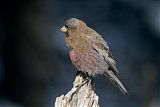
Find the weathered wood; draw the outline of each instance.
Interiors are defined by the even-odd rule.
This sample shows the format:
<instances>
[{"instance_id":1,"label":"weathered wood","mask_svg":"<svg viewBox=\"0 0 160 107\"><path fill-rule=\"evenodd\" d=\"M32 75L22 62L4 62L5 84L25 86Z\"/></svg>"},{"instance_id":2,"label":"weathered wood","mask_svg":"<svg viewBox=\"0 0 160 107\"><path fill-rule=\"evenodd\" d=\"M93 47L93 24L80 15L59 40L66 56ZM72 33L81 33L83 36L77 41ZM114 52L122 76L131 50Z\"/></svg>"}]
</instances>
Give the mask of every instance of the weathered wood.
<instances>
[{"instance_id":1,"label":"weathered wood","mask_svg":"<svg viewBox=\"0 0 160 107\"><path fill-rule=\"evenodd\" d=\"M99 97L95 94L93 89L92 86L92 80L85 75L85 74L81 72L77 72L77 74L75 80L73 84L73 88L65 95L61 95L61 96L56 98L55 105L55 107L99 107L98 102Z\"/></svg>"}]
</instances>

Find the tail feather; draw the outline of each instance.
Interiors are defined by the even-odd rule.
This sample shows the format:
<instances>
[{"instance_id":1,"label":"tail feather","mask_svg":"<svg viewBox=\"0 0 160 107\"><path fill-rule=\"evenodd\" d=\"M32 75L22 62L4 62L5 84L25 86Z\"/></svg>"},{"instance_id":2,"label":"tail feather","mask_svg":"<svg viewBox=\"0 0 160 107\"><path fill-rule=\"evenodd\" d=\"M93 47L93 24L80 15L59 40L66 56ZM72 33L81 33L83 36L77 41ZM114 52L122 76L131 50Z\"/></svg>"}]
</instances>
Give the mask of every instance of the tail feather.
<instances>
[{"instance_id":1,"label":"tail feather","mask_svg":"<svg viewBox=\"0 0 160 107\"><path fill-rule=\"evenodd\" d=\"M105 76L109 78L110 81L114 84L116 85L114 86L118 86L118 87L121 91L123 94L128 94L127 90L126 89L119 79L118 78L114 73L112 70L109 70L106 74L105 72Z\"/></svg>"}]
</instances>

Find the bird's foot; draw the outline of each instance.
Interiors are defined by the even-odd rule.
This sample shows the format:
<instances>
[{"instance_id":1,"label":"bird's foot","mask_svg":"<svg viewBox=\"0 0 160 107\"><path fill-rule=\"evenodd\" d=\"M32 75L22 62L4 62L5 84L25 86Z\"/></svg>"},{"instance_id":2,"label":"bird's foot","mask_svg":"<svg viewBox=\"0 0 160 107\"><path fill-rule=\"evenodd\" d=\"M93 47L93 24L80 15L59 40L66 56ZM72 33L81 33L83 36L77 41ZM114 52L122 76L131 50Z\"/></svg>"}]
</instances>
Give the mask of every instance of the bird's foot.
<instances>
[{"instance_id":1,"label":"bird's foot","mask_svg":"<svg viewBox=\"0 0 160 107\"><path fill-rule=\"evenodd\" d=\"M89 76L88 73L83 73L85 72L78 71L77 74L78 75L83 78L79 85L77 85L77 87L81 87L85 85L85 84L90 85L94 84L93 83L93 79L92 76Z\"/></svg>"},{"instance_id":2,"label":"bird's foot","mask_svg":"<svg viewBox=\"0 0 160 107\"><path fill-rule=\"evenodd\" d=\"M93 78L90 76L86 78L85 78L84 82L83 80L81 86L85 85L86 84L91 84L92 86L93 82Z\"/></svg>"}]
</instances>

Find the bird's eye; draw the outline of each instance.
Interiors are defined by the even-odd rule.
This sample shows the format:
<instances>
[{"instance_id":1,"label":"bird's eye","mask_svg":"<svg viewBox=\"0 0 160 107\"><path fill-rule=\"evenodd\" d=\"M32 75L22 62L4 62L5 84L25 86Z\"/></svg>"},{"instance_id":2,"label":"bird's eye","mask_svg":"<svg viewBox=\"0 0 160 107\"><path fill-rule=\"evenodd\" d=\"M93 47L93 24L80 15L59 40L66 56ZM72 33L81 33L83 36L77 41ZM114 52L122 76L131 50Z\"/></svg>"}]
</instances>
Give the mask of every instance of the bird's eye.
<instances>
[{"instance_id":1,"label":"bird's eye","mask_svg":"<svg viewBox=\"0 0 160 107\"><path fill-rule=\"evenodd\" d=\"M68 29L71 29L70 25L69 27L68 25Z\"/></svg>"},{"instance_id":2,"label":"bird's eye","mask_svg":"<svg viewBox=\"0 0 160 107\"><path fill-rule=\"evenodd\" d=\"M66 24L65 26L67 29L71 29L71 26Z\"/></svg>"}]
</instances>

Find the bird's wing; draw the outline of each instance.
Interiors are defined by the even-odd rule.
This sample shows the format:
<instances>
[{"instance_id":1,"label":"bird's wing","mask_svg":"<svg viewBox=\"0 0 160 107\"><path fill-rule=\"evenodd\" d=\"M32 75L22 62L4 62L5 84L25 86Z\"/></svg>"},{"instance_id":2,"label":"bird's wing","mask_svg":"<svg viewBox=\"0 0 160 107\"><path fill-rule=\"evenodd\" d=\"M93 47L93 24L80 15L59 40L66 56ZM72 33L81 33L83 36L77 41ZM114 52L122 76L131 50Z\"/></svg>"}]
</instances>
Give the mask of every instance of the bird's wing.
<instances>
[{"instance_id":1,"label":"bird's wing","mask_svg":"<svg viewBox=\"0 0 160 107\"><path fill-rule=\"evenodd\" d=\"M87 31L86 29L86 33L85 36L86 34L88 38L92 41L100 48L105 51L107 51L105 52L109 55L107 56L111 58L114 59L110 51L109 50L108 44L107 43L97 32L92 29L88 27Z\"/></svg>"},{"instance_id":2,"label":"bird's wing","mask_svg":"<svg viewBox=\"0 0 160 107\"><path fill-rule=\"evenodd\" d=\"M89 27L90 31L89 33L88 31L87 37L91 42L94 50L98 52L98 54L103 56L104 60L109 66L109 68L107 72L106 71L104 75L108 77L111 82L113 82L116 86L120 87L119 88L124 94L128 92L127 91L123 85L120 81L119 78L120 78L119 73L116 67L116 62L115 62L113 57L110 51L109 52L109 48L108 46L106 41L105 43L105 40L96 32L90 28Z\"/></svg>"},{"instance_id":3,"label":"bird's wing","mask_svg":"<svg viewBox=\"0 0 160 107\"><path fill-rule=\"evenodd\" d=\"M116 64L114 60L108 56L108 52L107 54L106 51L103 50L98 47L99 46L93 45L93 48L101 55L102 55L105 61L109 66L109 70L110 68L115 74L116 75L119 77L119 73L116 67Z\"/></svg>"},{"instance_id":4,"label":"bird's wing","mask_svg":"<svg viewBox=\"0 0 160 107\"><path fill-rule=\"evenodd\" d=\"M103 74L107 77L108 77L111 82L116 86L118 86L118 87L122 92L123 94L128 93L127 91L121 82L119 78L120 78L119 73L116 67L115 62L112 58L108 57L106 52L98 47L99 46L93 45L94 50L95 50L101 55L102 55L105 61L109 66L109 69Z\"/></svg>"},{"instance_id":5,"label":"bird's wing","mask_svg":"<svg viewBox=\"0 0 160 107\"><path fill-rule=\"evenodd\" d=\"M89 40L90 38L90 40L93 44L93 48L98 51L98 53L102 55L104 58L104 59L106 62L115 73L116 74L118 75L118 71L116 67L116 62L115 62L111 53L109 50L109 48L107 42L105 42L105 40L96 32L90 28L89 27L89 32L86 32L88 33L84 35L86 35Z\"/></svg>"}]
</instances>

